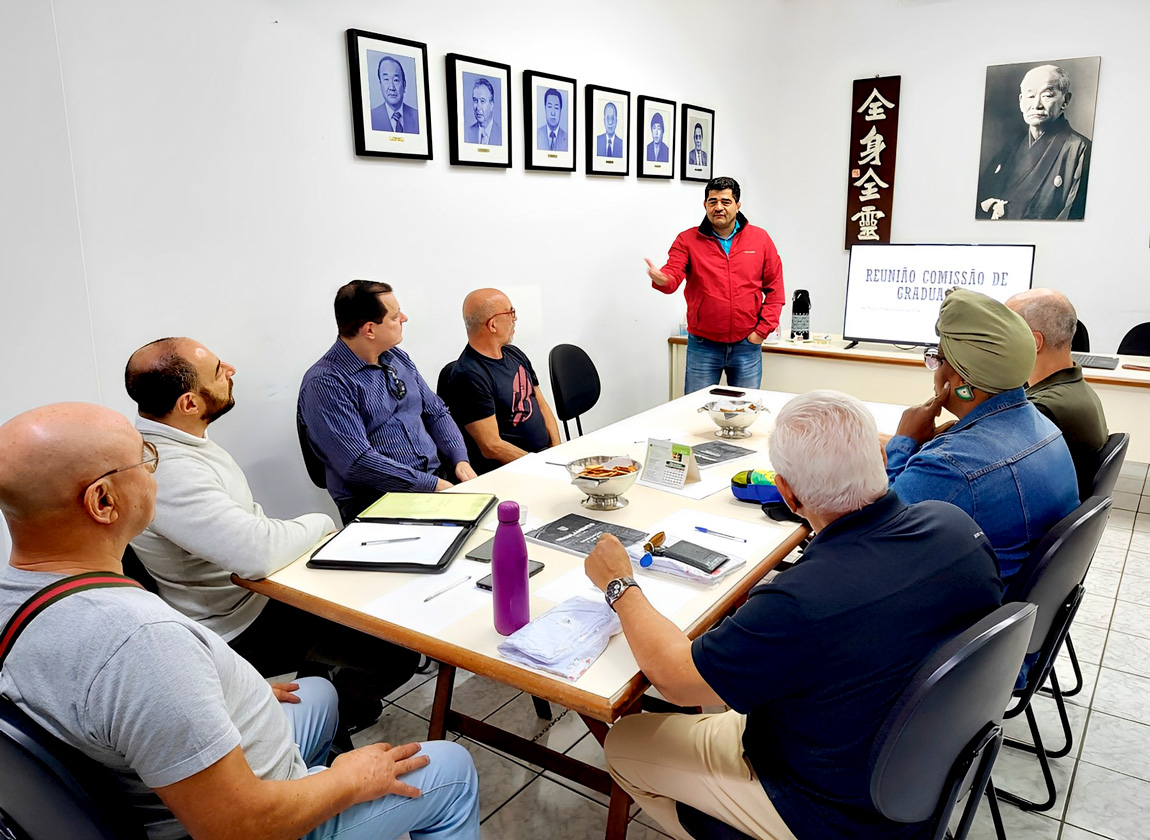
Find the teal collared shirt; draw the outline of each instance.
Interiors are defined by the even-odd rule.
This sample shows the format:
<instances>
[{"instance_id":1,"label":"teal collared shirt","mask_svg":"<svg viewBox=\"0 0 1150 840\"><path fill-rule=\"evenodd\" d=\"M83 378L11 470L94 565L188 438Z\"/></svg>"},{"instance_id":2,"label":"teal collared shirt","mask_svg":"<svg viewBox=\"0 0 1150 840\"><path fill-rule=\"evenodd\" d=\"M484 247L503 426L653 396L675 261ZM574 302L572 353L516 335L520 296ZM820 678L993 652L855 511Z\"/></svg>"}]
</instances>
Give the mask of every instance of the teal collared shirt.
<instances>
[{"instance_id":1,"label":"teal collared shirt","mask_svg":"<svg viewBox=\"0 0 1150 840\"><path fill-rule=\"evenodd\" d=\"M740 222L736 219L736 224L730 235L726 237L721 237L716 234L713 234L718 241L728 257L733 236L737 233L741 226Z\"/></svg>"}]
</instances>

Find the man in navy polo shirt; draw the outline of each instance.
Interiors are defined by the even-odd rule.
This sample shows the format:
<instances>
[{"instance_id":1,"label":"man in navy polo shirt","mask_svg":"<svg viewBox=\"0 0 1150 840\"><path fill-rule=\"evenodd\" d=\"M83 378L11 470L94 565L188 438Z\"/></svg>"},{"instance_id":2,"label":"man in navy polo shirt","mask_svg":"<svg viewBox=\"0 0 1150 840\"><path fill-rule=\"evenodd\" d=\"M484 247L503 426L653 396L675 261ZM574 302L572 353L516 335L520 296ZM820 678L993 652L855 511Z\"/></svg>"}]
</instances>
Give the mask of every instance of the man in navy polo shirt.
<instances>
[{"instance_id":1,"label":"man in navy polo shirt","mask_svg":"<svg viewBox=\"0 0 1150 840\"><path fill-rule=\"evenodd\" d=\"M643 714L623 718L612 728L604 747L611 775L673 837L691 840L676 818L675 803L679 800L759 838L895 838L915 836L923 826L892 823L874 809L869 796L869 759L878 729L930 651L1000 605L1000 587L994 552L975 522L957 507L934 500L908 506L889 490L874 420L858 400L838 392L817 391L792 399L779 415L769 448L778 488L790 508L807 519L816 533L800 564L752 590L745 606L694 642L652 607L631 577L631 561L615 538L605 536L586 560L586 571L619 615L625 635L643 672L668 700L680 705L729 706L732 710L713 715Z\"/></svg>"}]
</instances>

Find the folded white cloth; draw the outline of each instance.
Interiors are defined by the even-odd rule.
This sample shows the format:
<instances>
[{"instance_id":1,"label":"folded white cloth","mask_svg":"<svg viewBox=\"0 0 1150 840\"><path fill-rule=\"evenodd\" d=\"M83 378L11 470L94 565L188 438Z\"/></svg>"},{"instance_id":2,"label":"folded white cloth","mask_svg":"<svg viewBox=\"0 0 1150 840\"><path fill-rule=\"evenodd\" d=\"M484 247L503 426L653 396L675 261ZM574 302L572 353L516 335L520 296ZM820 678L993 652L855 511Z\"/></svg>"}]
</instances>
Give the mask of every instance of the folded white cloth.
<instances>
[{"instance_id":1,"label":"folded white cloth","mask_svg":"<svg viewBox=\"0 0 1150 840\"><path fill-rule=\"evenodd\" d=\"M709 573L672 558L661 556L653 556L648 554L640 544L625 548L635 568L710 586L714 584L745 564L745 560L741 558L731 557L713 571ZM651 556L651 563L645 566L641 563L646 556Z\"/></svg>"},{"instance_id":2,"label":"folded white cloth","mask_svg":"<svg viewBox=\"0 0 1150 840\"><path fill-rule=\"evenodd\" d=\"M499 653L510 661L560 676L573 681L579 678L601 654L612 635L621 631L621 625L614 611L602 600L576 596L561 603L509 636L497 648Z\"/></svg>"}]
</instances>

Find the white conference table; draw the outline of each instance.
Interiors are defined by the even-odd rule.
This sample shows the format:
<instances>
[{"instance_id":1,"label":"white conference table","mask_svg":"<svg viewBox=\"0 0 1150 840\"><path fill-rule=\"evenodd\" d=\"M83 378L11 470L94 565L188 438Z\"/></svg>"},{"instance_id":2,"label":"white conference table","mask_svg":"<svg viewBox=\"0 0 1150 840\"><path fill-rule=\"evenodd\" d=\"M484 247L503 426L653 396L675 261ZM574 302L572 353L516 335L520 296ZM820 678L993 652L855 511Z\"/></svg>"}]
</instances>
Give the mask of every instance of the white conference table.
<instances>
[{"instance_id":1,"label":"white conference table","mask_svg":"<svg viewBox=\"0 0 1150 840\"><path fill-rule=\"evenodd\" d=\"M305 565L310 552L267 579L235 583L302 609L418 651L440 662L428 738L438 739L451 729L610 795L606 837L625 838L630 800L604 771L450 709L456 668L463 668L573 710L581 716L600 743L615 719L638 710L649 684L638 667L623 634L615 635L602 655L574 682L506 661L495 650L503 638L494 629L490 595L465 582L423 606L422 597L467 574L485 574L490 567L458 557L442 575L311 569ZM649 436L695 445L716 440L714 423L697 408L716 398L701 390L540 453L527 457L458 487L459 492L486 492L527 505L530 527L574 512L651 533L654 525L681 510L692 511L687 517L721 516L749 540L737 549L748 562L713 586L673 582L640 570L635 576L655 603L657 591L669 618L692 638L702 633L743 602L749 590L804 539L807 529L768 520L758 506L735 500L727 487L699 501L637 483L626 492L627 507L607 513L582 509L582 493L572 486L565 467L547 464L595 455L626 455L644 461ZM544 562L546 568L531 579L531 617L536 618L565 598L587 592L582 557L529 542L530 558ZM748 396L771 409L751 426L752 437L731 441L756 452L702 471L703 478L729 485L729 477L742 468L769 469L766 446L773 419L792 394L749 391ZM893 433L903 407L869 403L881 431ZM496 523L494 509L465 544L465 551L490 538ZM719 538L694 535L691 540L730 552L735 550Z\"/></svg>"}]
</instances>

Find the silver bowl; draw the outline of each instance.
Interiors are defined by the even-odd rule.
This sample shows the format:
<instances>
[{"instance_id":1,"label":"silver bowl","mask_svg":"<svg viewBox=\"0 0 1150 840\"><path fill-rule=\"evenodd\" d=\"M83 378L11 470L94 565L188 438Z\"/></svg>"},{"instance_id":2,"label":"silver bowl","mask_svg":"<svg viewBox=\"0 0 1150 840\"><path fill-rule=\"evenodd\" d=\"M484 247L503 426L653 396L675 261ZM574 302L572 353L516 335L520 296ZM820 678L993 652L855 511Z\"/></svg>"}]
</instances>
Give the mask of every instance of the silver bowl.
<instances>
[{"instance_id":1,"label":"silver bowl","mask_svg":"<svg viewBox=\"0 0 1150 840\"><path fill-rule=\"evenodd\" d=\"M625 456L609 456L604 455L581 458L568 463L566 467L571 476L571 483L587 496L580 504L587 509L601 511L617 510L627 506L628 501L621 495L634 484L642 467L642 463ZM605 478L586 477L580 475L585 469L592 466L630 466L635 469L627 474Z\"/></svg>"},{"instance_id":2,"label":"silver bowl","mask_svg":"<svg viewBox=\"0 0 1150 840\"><path fill-rule=\"evenodd\" d=\"M712 420L719 428L714 435L725 439L750 437L748 427L754 423L759 413L770 413L766 406L747 400L726 399L709 402L698 409L699 413L707 412Z\"/></svg>"}]
</instances>

